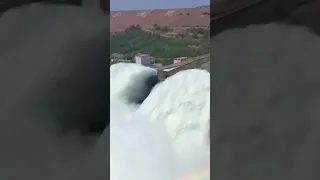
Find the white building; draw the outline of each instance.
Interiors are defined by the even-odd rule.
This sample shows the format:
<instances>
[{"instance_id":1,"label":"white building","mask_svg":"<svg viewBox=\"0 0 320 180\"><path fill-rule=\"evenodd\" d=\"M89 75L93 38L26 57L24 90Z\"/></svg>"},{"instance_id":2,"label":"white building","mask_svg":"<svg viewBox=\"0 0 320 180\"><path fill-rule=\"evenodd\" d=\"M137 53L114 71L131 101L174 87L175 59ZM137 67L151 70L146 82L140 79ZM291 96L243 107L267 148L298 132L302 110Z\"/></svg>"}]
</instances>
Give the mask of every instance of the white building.
<instances>
[{"instance_id":1,"label":"white building","mask_svg":"<svg viewBox=\"0 0 320 180\"><path fill-rule=\"evenodd\" d=\"M135 62L136 64L140 64L144 66L150 66L150 60L149 55L145 54L137 54L135 57Z\"/></svg>"}]
</instances>

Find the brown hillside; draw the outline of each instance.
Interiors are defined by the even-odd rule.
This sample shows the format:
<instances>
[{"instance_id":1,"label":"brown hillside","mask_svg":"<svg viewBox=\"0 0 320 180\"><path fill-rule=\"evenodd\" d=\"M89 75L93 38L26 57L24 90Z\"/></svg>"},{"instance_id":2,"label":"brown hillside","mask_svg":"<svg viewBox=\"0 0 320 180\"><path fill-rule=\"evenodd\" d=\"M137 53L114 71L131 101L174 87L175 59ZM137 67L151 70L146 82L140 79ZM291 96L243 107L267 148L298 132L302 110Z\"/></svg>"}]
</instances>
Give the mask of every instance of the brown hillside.
<instances>
[{"instance_id":1,"label":"brown hillside","mask_svg":"<svg viewBox=\"0 0 320 180\"><path fill-rule=\"evenodd\" d=\"M209 27L210 23L210 8L189 8L185 9L167 9L145 10L123 11L115 11L111 12L110 22L111 26L110 28L111 32L119 32L124 30L134 24L138 24L142 27L151 27L155 24L162 26L174 27L181 26L200 26Z\"/></svg>"}]
</instances>

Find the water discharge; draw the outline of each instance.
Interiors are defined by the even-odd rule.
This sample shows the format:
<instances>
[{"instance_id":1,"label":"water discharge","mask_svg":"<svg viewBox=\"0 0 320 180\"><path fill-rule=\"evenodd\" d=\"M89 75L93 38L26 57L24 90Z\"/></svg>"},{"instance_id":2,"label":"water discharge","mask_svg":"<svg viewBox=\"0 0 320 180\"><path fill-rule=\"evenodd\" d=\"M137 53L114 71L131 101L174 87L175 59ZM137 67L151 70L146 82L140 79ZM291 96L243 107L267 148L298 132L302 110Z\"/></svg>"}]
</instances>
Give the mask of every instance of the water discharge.
<instances>
[{"instance_id":1,"label":"water discharge","mask_svg":"<svg viewBox=\"0 0 320 180\"><path fill-rule=\"evenodd\" d=\"M120 64L122 63L111 66L111 110L110 142L111 174L111 180L123 180L130 179L149 180L178 179L182 175L205 169L209 167L209 148L208 137L210 94L209 73L202 70L190 70L181 72L156 85L144 101L140 104L134 104L128 99L140 98L139 92L145 93L149 90L143 90L143 87L147 87L146 79L154 75L154 70L149 68L134 64ZM121 67L126 70L119 71L115 70ZM118 81L122 81L121 85Z\"/></svg>"}]
</instances>

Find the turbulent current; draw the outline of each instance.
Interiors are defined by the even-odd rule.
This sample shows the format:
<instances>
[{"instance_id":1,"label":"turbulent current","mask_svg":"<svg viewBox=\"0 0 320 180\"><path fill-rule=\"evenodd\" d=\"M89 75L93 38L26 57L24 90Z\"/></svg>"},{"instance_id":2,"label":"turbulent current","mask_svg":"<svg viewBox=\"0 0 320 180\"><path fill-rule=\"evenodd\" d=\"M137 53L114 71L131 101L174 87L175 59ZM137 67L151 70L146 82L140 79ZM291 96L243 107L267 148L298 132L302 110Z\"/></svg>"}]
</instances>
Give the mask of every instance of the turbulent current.
<instances>
[{"instance_id":1,"label":"turbulent current","mask_svg":"<svg viewBox=\"0 0 320 180\"><path fill-rule=\"evenodd\" d=\"M210 75L207 71L195 69L180 72L162 82L155 83L154 78L157 75L155 70L135 64L120 63L110 66L110 75L111 117L110 136L111 179L116 180L131 179L148 180L179 179L180 176L208 168L210 160L208 136L210 111Z\"/></svg>"}]
</instances>

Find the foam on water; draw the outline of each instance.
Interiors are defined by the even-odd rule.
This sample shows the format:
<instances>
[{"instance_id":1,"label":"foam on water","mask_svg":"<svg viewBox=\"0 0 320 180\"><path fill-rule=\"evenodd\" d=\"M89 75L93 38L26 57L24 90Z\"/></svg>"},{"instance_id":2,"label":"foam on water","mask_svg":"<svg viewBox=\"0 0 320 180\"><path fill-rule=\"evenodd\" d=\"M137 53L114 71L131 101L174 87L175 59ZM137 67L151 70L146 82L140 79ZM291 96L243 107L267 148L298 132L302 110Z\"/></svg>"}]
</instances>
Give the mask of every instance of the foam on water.
<instances>
[{"instance_id":1,"label":"foam on water","mask_svg":"<svg viewBox=\"0 0 320 180\"><path fill-rule=\"evenodd\" d=\"M111 66L111 86L113 94L111 105L111 125L110 129L111 161L111 180L118 180L135 179L144 180L155 179L153 180L173 179L185 171L192 171L198 169L207 168L209 164L209 150L207 138L209 119L209 102L210 96L209 73L201 70L191 70L179 73L156 86L149 95L147 99L139 106L132 108L127 99L131 95L136 94L130 97L138 97L148 76L154 75L154 70L134 64L119 64ZM115 70L123 66L123 70ZM140 75L142 71L144 75Z\"/></svg>"},{"instance_id":2,"label":"foam on water","mask_svg":"<svg viewBox=\"0 0 320 180\"><path fill-rule=\"evenodd\" d=\"M116 99L120 99L128 103L132 103L143 100L149 94L149 90L147 82L148 78L153 77L151 76L156 76L157 72L154 69L131 63L119 63L111 66L110 69L110 94L111 100Z\"/></svg>"},{"instance_id":3,"label":"foam on water","mask_svg":"<svg viewBox=\"0 0 320 180\"><path fill-rule=\"evenodd\" d=\"M184 164L188 166L188 168L197 168L191 166L209 166L208 130L210 115L210 75L206 70L193 69L180 72L173 76L167 79L156 87L144 102L139 109L138 112L147 116L153 121L160 121L165 123L167 131L172 137L174 147L179 156ZM196 158L194 158L194 154L198 154Z\"/></svg>"},{"instance_id":4,"label":"foam on water","mask_svg":"<svg viewBox=\"0 0 320 180\"><path fill-rule=\"evenodd\" d=\"M134 179L145 180L152 179L156 180L171 179L174 175L174 169L177 168L174 153L170 143L170 137L165 131L164 126L160 123L151 123L147 118L136 112L130 112L128 108L117 109L112 110L111 115L112 119L110 129L110 136L111 176L111 180L119 180ZM118 105L114 105L112 109L116 107L123 107L119 101Z\"/></svg>"}]
</instances>

